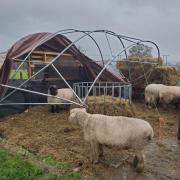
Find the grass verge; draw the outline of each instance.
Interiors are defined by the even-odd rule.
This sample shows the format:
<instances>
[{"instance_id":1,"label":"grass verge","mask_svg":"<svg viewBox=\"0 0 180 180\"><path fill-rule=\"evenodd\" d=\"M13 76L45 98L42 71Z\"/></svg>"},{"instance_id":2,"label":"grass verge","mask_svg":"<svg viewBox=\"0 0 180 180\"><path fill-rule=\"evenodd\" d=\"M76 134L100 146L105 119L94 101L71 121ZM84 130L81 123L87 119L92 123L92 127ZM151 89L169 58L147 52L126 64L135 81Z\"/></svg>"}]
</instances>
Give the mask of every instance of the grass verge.
<instances>
[{"instance_id":1,"label":"grass verge","mask_svg":"<svg viewBox=\"0 0 180 180\"><path fill-rule=\"evenodd\" d=\"M77 172L74 172L72 168L69 164L64 162L60 162L56 160L51 156L47 155L46 156L39 154L33 154L27 150L20 146L9 144L7 140L3 138L0 138L0 179L5 180L23 180L38 179L59 180L80 180L82 179L81 175Z\"/></svg>"},{"instance_id":2,"label":"grass verge","mask_svg":"<svg viewBox=\"0 0 180 180\"><path fill-rule=\"evenodd\" d=\"M43 171L37 167L33 165L27 161L26 161L22 159L18 156L15 156L11 154L6 150L2 149L0 149L0 177L1 179L12 180L22 180L26 179L27 180L34 179L38 179L39 176L39 178L43 175Z\"/></svg>"}]
</instances>

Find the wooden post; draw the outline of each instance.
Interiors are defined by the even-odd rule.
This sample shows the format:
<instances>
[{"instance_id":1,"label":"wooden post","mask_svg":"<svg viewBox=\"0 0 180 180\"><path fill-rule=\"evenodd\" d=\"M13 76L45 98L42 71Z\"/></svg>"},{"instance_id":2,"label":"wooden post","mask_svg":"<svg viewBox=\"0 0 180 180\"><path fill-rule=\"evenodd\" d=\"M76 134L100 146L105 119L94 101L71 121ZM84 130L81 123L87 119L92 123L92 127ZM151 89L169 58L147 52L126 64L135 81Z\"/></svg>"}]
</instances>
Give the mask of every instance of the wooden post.
<instances>
[{"instance_id":1,"label":"wooden post","mask_svg":"<svg viewBox=\"0 0 180 180\"><path fill-rule=\"evenodd\" d=\"M179 115L178 124L178 128L177 137L180 142L180 113Z\"/></svg>"}]
</instances>

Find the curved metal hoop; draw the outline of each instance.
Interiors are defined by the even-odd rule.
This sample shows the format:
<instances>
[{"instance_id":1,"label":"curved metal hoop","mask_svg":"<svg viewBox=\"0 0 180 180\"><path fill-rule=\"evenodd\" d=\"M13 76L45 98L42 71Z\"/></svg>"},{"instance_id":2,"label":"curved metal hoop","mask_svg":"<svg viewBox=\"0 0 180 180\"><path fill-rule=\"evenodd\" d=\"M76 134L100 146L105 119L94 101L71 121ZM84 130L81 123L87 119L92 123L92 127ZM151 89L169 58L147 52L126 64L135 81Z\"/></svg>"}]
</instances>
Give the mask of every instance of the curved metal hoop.
<instances>
[{"instance_id":1,"label":"curved metal hoop","mask_svg":"<svg viewBox=\"0 0 180 180\"><path fill-rule=\"evenodd\" d=\"M14 77L25 62L35 49L53 38L58 35L66 35L74 33L82 33L82 35L77 38L66 47L53 59L52 59L50 63L46 65L27 80L25 81L17 87L12 87L15 89L12 91L0 100L0 104L2 102L14 93L15 91L19 90L26 91L20 87L24 85L30 80L51 65L57 73L64 81L67 85L73 92L75 96L76 96L80 103L77 104L81 105L85 105L86 100L95 83L110 63L112 62L123 53L125 54L126 59L128 58L127 54L127 50L136 44L147 43L145 42L153 44L156 48L158 53L158 61L160 58L160 53L159 48L156 43L152 41L148 41L139 39L114 33L114 32L107 30L103 30L85 31L73 29L64 29L48 35L46 38L42 39L39 43L35 45L23 60L19 66L11 77L12 78ZM74 91L65 79L53 64L59 57L78 42L84 38L87 38L85 37L89 37L93 42L96 46L99 52L103 67L97 76L94 80L89 90L86 95L84 100L82 101ZM101 33L107 35L107 34L111 36L116 37L119 41L123 49L114 57L105 64L102 51L99 44L98 43L92 36L92 34L96 34L97 33ZM132 44L126 47L124 43L124 41L132 42L130 43ZM46 94L42 94L40 95L49 96ZM1 84L0 83L1 86L5 86L7 85ZM39 94L36 92L30 92L32 93ZM66 100L71 103L73 102L71 101Z\"/></svg>"}]
</instances>

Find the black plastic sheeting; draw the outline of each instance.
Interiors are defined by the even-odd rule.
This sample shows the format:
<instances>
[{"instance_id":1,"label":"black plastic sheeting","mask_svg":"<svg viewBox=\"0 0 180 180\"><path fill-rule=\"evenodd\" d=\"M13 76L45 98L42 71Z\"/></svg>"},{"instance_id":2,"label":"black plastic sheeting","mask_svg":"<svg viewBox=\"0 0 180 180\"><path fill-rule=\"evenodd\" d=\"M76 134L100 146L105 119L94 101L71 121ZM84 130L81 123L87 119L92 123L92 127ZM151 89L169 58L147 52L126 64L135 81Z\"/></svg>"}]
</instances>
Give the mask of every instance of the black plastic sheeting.
<instances>
[{"instance_id":1,"label":"black plastic sheeting","mask_svg":"<svg viewBox=\"0 0 180 180\"><path fill-rule=\"evenodd\" d=\"M31 93L18 90L17 91L7 98L3 103L37 103L41 102L42 103L46 103L47 101L47 97L45 96L40 95ZM18 113L20 113L26 110L29 106L30 105L7 105L5 106L0 106L0 117L2 117ZM48 83L44 81L34 80L35 81L30 81L27 86L22 87L22 88L38 92L45 93L47 94L48 92ZM16 85L17 87L17 84L22 83L22 81L18 81L16 80L15 82L11 81L10 84L11 85L15 85L13 84L17 83ZM14 89L9 90L5 93L9 93Z\"/></svg>"},{"instance_id":2,"label":"black plastic sheeting","mask_svg":"<svg viewBox=\"0 0 180 180\"><path fill-rule=\"evenodd\" d=\"M28 107L24 105L16 106L18 105L10 105L12 106L6 105L8 106L0 106L0 117L2 117L13 114L17 113L22 112ZM14 102L19 103L24 103L25 101L25 96L23 92L18 91L14 93L13 96L11 96L5 101L2 103L10 103ZM8 93L11 91L6 92Z\"/></svg>"},{"instance_id":3,"label":"black plastic sheeting","mask_svg":"<svg viewBox=\"0 0 180 180\"><path fill-rule=\"evenodd\" d=\"M67 87L66 83L62 80L58 79L53 81L46 81L45 78L46 71L45 71L41 73L34 79L36 80L31 80L28 82L22 87L20 88L26 89L37 92L48 94L48 87L51 85L56 85L58 89L59 88L67 88ZM15 93L10 96L7 100L3 101L3 103L47 103L47 96L45 96L28 92L17 90ZM23 112L27 107L28 109L28 105L8 105L6 106L0 106L0 117ZM87 81L88 78L86 73L83 68L79 69L78 76L82 79L76 78L75 79L75 75L73 76L72 76L71 80L68 80L69 85L73 88L73 83L75 83L81 81ZM15 87L17 87L21 85L25 80L10 80L8 84L9 85ZM46 65L41 64L37 64L39 65L36 65L34 70L36 72L43 68ZM5 93L8 94L13 90L9 88L7 92ZM70 71L73 75L73 68L71 68ZM53 73L47 72L51 74Z\"/></svg>"}]
</instances>

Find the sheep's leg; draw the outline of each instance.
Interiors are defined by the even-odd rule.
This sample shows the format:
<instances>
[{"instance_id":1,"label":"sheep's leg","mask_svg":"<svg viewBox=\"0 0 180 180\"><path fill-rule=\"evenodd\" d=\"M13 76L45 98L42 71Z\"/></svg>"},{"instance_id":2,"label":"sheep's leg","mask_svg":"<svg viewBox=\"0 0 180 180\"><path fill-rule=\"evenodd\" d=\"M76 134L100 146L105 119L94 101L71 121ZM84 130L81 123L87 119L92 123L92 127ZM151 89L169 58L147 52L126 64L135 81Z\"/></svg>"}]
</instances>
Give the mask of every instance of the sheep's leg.
<instances>
[{"instance_id":1,"label":"sheep's leg","mask_svg":"<svg viewBox=\"0 0 180 180\"><path fill-rule=\"evenodd\" d=\"M99 152L100 152L99 148L99 144L96 142L91 142L91 146L92 156L92 163L96 163L95 164L99 162Z\"/></svg>"},{"instance_id":2,"label":"sheep's leg","mask_svg":"<svg viewBox=\"0 0 180 180\"><path fill-rule=\"evenodd\" d=\"M59 105L56 105L56 111L58 114L60 110L59 109Z\"/></svg>"},{"instance_id":3,"label":"sheep's leg","mask_svg":"<svg viewBox=\"0 0 180 180\"><path fill-rule=\"evenodd\" d=\"M175 103L175 109L178 109L179 105L178 103Z\"/></svg>"},{"instance_id":4,"label":"sheep's leg","mask_svg":"<svg viewBox=\"0 0 180 180\"><path fill-rule=\"evenodd\" d=\"M156 104L156 106L159 106L160 104L160 98L158 98Z\"/></svg>"},{"instance_id":5,"label":"sheep's leg","mask_svg":"<svg viewBox=\"0 0 180 180\"><path fill-rule=\"evenodd\" d=\"M145 102L145 106L146 108L150 105L149 104L148 102Z\"/></svg>"},{"instance_id":6,"label":"sheep's leg","mask_svg":"<svg viewBox=\"0 0 180 180\"><path fill-rule=\"evenodd\" d=\"M178 130L177 137L180 142L180 114L179 117L178 126Z\"/></svg>"},{"instance_id":7,"label":"sheep's leg","mask_svg":"<svg viewBox=\"0 0 180 180\"><path fill-rule=\"evenodd\" d=\"M99 144L99 157L103 157L103 145L101 144Z\"/></svg>"},{"instance_id":8,"label":"sheep's leg","mask_svg":"<svg viewBox=\"0 0 180 180\"><path fill-rule=\"evenodd\" d=\"M179 100L174 103L176 109L180 108L179 107L180 101Z\"/></svg>"},{"instance_id":9,"label":"sheep's leg","mask_svg":"<svg viewBox=\"0 0 180 180\"><path fill-rule=\"evenodd\" d=\"M51 112L54 113L55 111L54 105L51 105Z\"/></svg>"},{"instance_id":10,"label":"sheep's leg","mask_svg":"<svg viewBox=\"0 0 180 180\"><path fill-rule=\"evenodd\" d=\"M152 108L152 103L151 102L147 102L147 106L149 110L150 109Z\"/></svg>"},{"instance_id":11,"label":"sheep's leg","mask_svg":"<svg viewBox=\"0 0 180 180\"><path fill-rule=\"evenodd\" d=\"M144 155L142 151L138 153L137 153L135 157L134 156L133 165L134 166L137 172L142 172L144 168Z\"/></svg>"}]
</instances>

